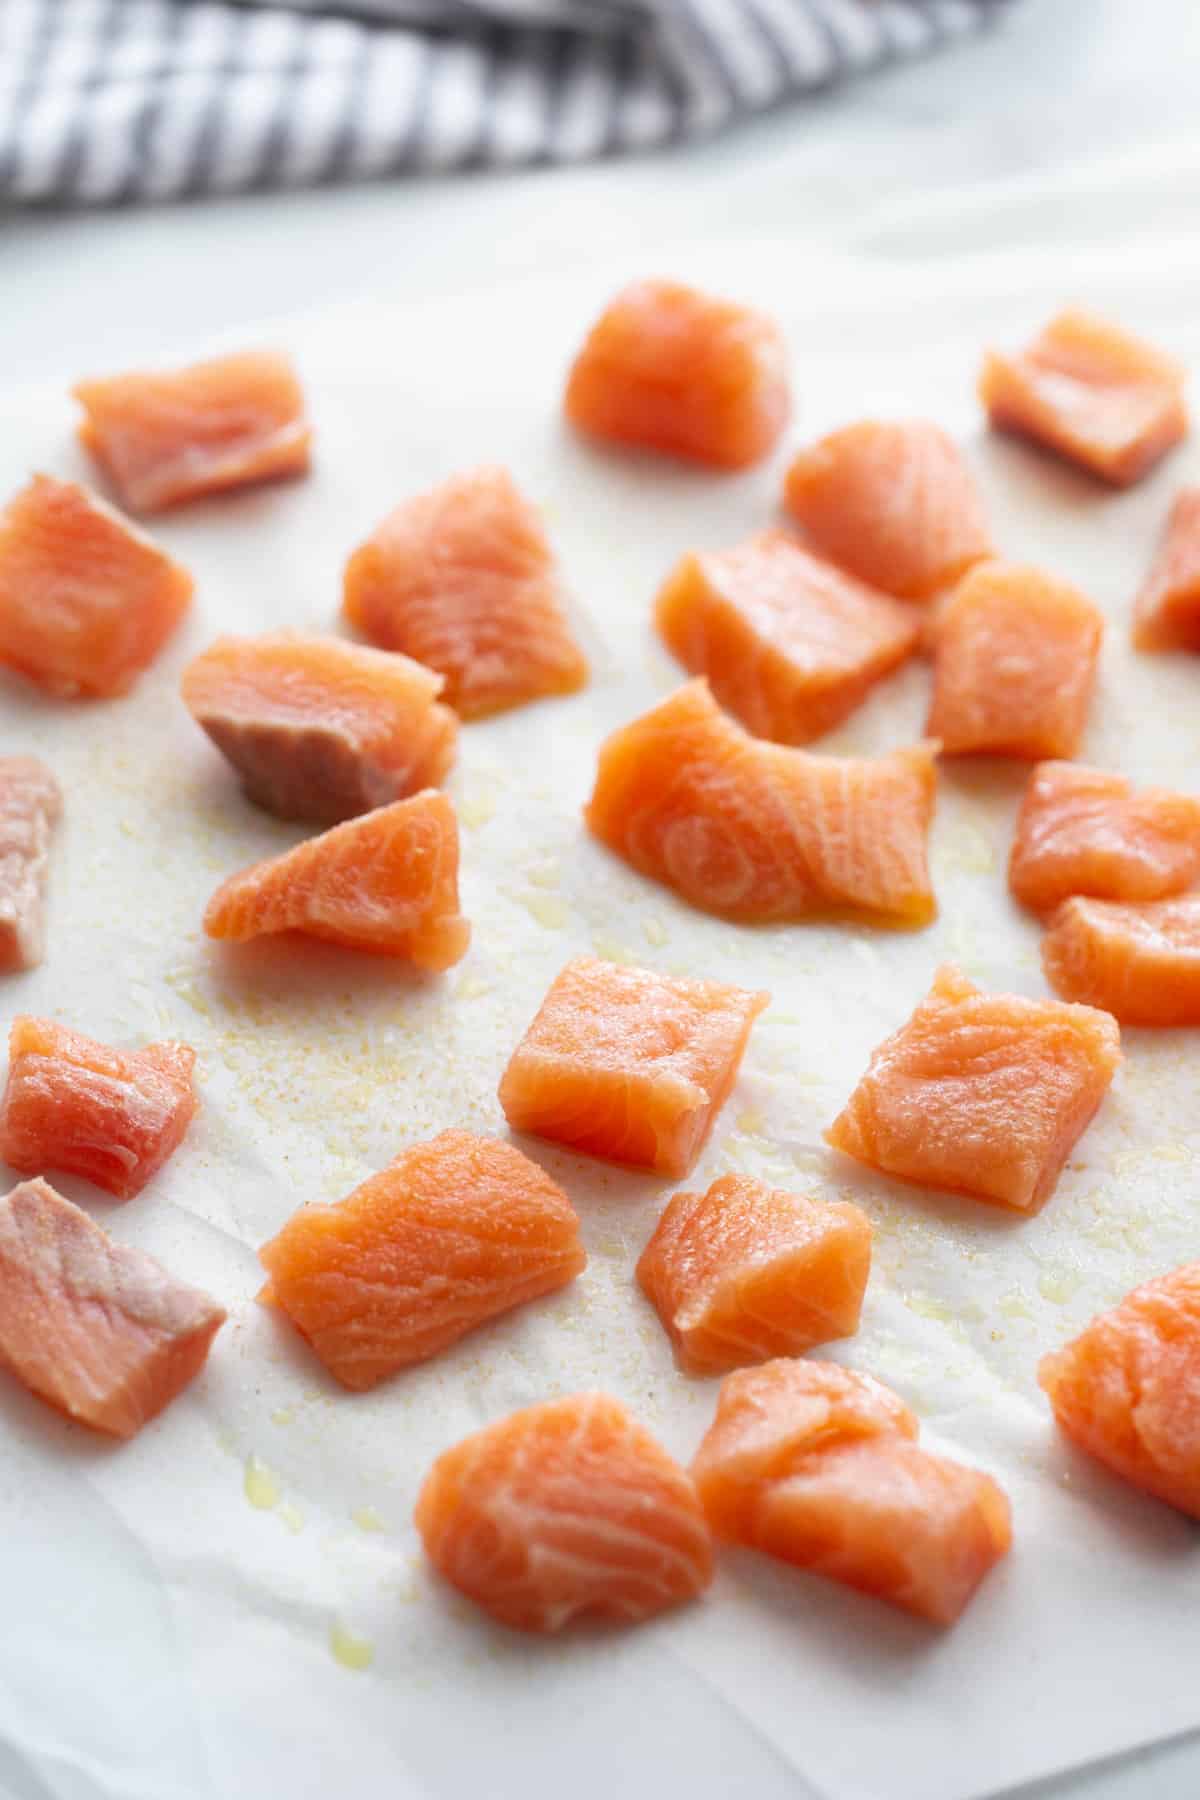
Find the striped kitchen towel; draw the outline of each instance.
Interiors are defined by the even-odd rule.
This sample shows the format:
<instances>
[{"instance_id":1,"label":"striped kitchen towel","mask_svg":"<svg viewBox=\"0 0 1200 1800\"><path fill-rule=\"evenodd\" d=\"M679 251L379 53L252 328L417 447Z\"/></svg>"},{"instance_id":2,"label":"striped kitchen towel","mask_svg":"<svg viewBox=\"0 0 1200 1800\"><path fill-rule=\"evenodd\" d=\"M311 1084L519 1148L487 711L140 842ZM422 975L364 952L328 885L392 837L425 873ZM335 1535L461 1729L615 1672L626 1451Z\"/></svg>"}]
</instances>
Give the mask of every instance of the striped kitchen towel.
<instances>
[{"instance_id":1,"label":"striped kitchen towel","mask_svg":"<svg viewBox=\"0 0 1200 1800\"><path fill-rule=\"evenodd\" d=\"M860 71L924 52L975 29L996 14L1005 0L274 0L0 0L0 201L90 204L141 201L479 166L514 166L646 149L701 135Z\"/></svg>"}]
</instances>

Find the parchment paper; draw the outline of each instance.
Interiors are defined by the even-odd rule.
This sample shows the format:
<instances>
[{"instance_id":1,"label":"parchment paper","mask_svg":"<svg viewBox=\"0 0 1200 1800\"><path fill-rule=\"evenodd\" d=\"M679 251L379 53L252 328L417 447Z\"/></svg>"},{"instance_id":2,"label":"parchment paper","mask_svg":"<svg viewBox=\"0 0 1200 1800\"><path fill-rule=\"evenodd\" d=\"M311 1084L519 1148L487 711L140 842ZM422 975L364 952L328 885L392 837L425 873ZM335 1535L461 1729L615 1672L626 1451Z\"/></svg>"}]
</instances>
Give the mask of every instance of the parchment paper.
<instances>
[{"instance_id":1,"label":"parchment paper","mask_svg":"<svg viewBox=\"0 0 1200 1800\"><path fill-rule=\"evenodd\" d=\"M1200 1574L1195 1528L1064 1448L1033 1380L1037 1359L1137 1282L1197 1255L1195 1043L1187 1033L1126 1033L1127 1065L1041 1216L1028 1220L875 1180L823 1149L820 1138L882 1036L904 1019L946 957L987 987L1042 993L1035 926L1010 905L1003 873L1024 767L947 764L932 844L941 919L912 936L855 928L738 929L689 911L588 840L579 821L600 738L679 679L649 628L652 593L680 551L729 543L772 518L783 462L732 480L583 448L559 424L561 372L581 332L626 268L412 307L373 305L248 329L240 338L293 350L311 395L319 459L310 481L182 510L154 530L198 577L189 623L133 696L106 704L56 704L13 682L0 694L0 750L42 753L65 787L44 968L3 985L4 1014L45 1012L118 1044L177 1034L199 1050L203 1109L183 1148L144 1194L120 1208L83 1184L60 1184L114 1231L220 1296L232 1313L201 1380L132 1445L111 1448L0 1383L0 1788L28 1800L220 1800L268 1794L425 1797L753 1793L757 1800L963 1800L1200 1724L1195 1652ZM940 1635L865 1599L746 1554L727 1554L706 1601L636 1632L530 1644L495 1629L426 1573L409 1519L419 1481L437 1451L515 1406L589 1385L611 1389L686 1460L711 1416L716 1384L680 1376L631 1270L671 1185L527 1143L577 1204L591 1261L578 1283L361 1398L340 1393L286 1327L257 1305L257 1247L300 1202L336 1199L406 1145L450 1124L502 1131L494 1089L506 1058L562 962L584 950L774 991L693 1185L730 1168L860 1202L878 1230L863 1330L832 1353L894 1385L922 1416L925 1442L994 1471L1013 1497L1017 1544L953 1632ZM334 626L343 558L396 499L461 467L498 458L546 508L595 676L584 694L465 728L451 790L460 808L470 956L443 980L419 981L372 957L263 943L223 953L200 934L203 903L224 874L302 835L252 809L176 697L181 666L219 630ZM1068 298L1109 310L1200 365L1200 258L1190 249L879 265L818 261L801 244L671 256L674 271L772 307L791 337L802 436L867 413L930 414L964 437L1004 550L1074 578L1113 621L1083 756L1143 781L1196 787L1198 665L1185 658L1135 659L1126 644L1131 598L1176 485L1197 469L1190 447L1132 494L1112 495L1014 445L985 439L972 395L982 344L1018 341ZM83 474L65 387L94 355L65 345L62 386L0 403L0 491L35 469ZM918 663L882 689L826 748L871 752L921 735L929 672Z\"/></svg>"}]
</instances>

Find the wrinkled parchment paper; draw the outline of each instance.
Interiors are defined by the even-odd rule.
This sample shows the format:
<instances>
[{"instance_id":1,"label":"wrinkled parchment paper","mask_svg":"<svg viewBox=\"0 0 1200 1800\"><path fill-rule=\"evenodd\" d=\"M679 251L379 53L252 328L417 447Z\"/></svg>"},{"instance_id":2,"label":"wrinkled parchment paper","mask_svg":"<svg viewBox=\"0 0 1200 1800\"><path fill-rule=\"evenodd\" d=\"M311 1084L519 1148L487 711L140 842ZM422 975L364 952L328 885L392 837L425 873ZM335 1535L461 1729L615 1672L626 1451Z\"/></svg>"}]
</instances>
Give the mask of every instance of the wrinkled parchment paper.
<instances>
[{"instance_id":1,"label":"wrinkled parchment paper","mask_svg":"<svg viewBox=\"0 0 1200 1800\"><path fill-rule=\"evenodd\" d=\"M311 480L183 510L154 529L198 578L189 623L132 697L105 704L58 704L7 681L0 696L0 750L42 753L65 786L44 968L4 984L5 1014L43 1011L122 1045L177 1034L199 1050L203 1109L183 1148L146 1193L120 1208L83 1184L61 1183L111 1229L222 1298L232 1314L201 1380L134 1444L111 1448L0 1383L0 1791L29 1800L218 1800L262 1794L428 1797L685 1793L697 1800L962 1800L1200 1724L1195 1653L1200 1564L1194 1527L1075 1456L1055 1436L1033 1376L1038 1357L1139 1281L1197 1255L1197 1041L1185 1033L1125 1033L1128 1062L1041 1217L1027 1220L878 1181L822 1148L821 1137L879 1039L904 1019L946 957L987 987L1042 993L1035 926L1008 902L1003 871L1025 769L995 763L946 767L932 845L941 919L913 936L856 928L739 929L690 912L589 841L580 825L599 740L679 678L648 625L653 590L680 551L726 544L772 518L782 464L725 479L583 448L559 424L560 376L579 334L624 269L404 308L371 304L244 334L294 351L311 395L319 457ZM256 1246L301 1202L336 1199L406 1145L450 1124L501 1131L495 1088L504 1061L562 962L584 951L773 990L695 1183L732 1168L864 1205L878 1233L862 1331L832 1353L894 1385L922 1416L925 1442L994 1471L1014 1500L1016 1547L949 1635L749 1554L726 1554L709 1599L637 1632L529 1644L492 1628L424 1570L409 1518L421 1475L437 1451L514 1406L588 1385L612 1389L684 1459L710 1418L716 1385L680 1376L631 1271L670 1185L530 1144L580 1211L591 1264L578 1282L362 1398L340 1393L284 1325L257 1304ZM585 693L466 728L451 788L462 817L464 906L476 932L469 957L444 979L424 982L370 957L267 943L222 952L200 934L203 904L222 876L302 834L253 810L176 697L181 666L219 630L334 626L344 555L406 493L485 458L503 460L546 509L595 676ZM1131 598L1175 486L1198 467L1189 447L1135 492L1116 496L981 430L971 385L982 344L1018 341L1067 298L1106 308L1200 365L1200 255L968 258L933 265L824 263L797 245L672 258L672 268L773 308L787 324L804 435L869 412L930 414L964 437L1004 550L1074 578L1113 621L1083 756L1138 779L1196 787L1200 664L1134 658L1126 645ZM61 387L0 404L0 487L8 493L34 468L80 474L65 388L85 356L69 346ZM880 690L826 747L870 752L920 736L929 676L919 663Z\"/></svg>"}]
</instances>

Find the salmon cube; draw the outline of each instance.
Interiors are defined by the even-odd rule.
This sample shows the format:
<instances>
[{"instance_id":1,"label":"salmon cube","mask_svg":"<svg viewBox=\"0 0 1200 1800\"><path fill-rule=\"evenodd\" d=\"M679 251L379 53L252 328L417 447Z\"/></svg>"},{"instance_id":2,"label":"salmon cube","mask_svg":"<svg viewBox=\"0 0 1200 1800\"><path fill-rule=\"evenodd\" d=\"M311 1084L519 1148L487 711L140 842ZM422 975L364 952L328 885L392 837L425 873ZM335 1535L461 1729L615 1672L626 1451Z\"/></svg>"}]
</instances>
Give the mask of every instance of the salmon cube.
<instances>
[{"instance_id":1,"label":"salmon cube","mask_svg":"<svg viewBox=\"0 0 1200 1800\"><path fill-rule=\"evenodd\" d=\"M1011 1520L1007 1498L991 1477L919 1447L917 1421L894 1393L870 1377L821 1361L779 1360L728 1375L720 1386L716 1416L691 1466L702 1504L715 1534L870 1594L945 1627L957 1620L985 1576L1011 1545Z\"/></svg>"},{"instance_id":2,"label":"salmon cube","mask_svg":"<svg viewBox=\"0 0 1200 1800\"><path fill-rule=\"evenodd\" d=\"M575 1214L562 1190L541 1169L509 1144L453 1129L407 1150L337 1205L304 1205L258 1254L270 1278L262 1297L282 1310L343 1387L362 1392L404 1367L430 1358L485 1322L569 1283L586 1264Z\"/></svg>"},{"instance_id":3,"label":"salmon cube","mask_svg":"<svg viewBox=\"0 0 1200 1800\"><path fill-rule=\"evenodd\" d=\"M1022 804L1009 865L1009 885L1014 896L1033 911L1046 914L1074 895L1129 901L1155 900L1182 892L1200 878L1200 799L1155 787L1136 793L1128 780L1119 775L1062 761L1047 761L1033 770Z\"/></svg>"},{"instance_id":4,"label":"salmon cube","mask_svg":"<svg viewBox=\"0 0 1200 1800\"><path fill-rule=\"evenodd\" d=\"M581 433L596 439L637 446L724 469L738 469L761 461L773 450L787 422L791 408L785 343L777 325L766 315L675 282L645 279L624 289L610 303L588 335L570 371L565 398L566 416Z\"/></svg>"},{"instance_id":5,"label":"salmon cube","mask_svg":"<svg viewBox=\"0 0 1200 1800\"><path fill-rule=\"evenodd\" d=\"M1010 354L988 352L979 381L979 395L993 428L1027 438L1113 486L1125 487L1142 479L1187 432L1188 419L1183 397L1184 371L1178 362L1117 326L1082 311L1069 309L1056 316L1025 350Z\"/></svg>"},{"instance_id":6,"label":"salmon cube","mask_svg":"<svg viewBox=\"0 0 1200 1800\"><path fill-rule=\"evenodd\" d=\"M695 908L742 922L782 922L821 916L857 916L896 926L923 926L937 912L927 860L927 839L936 799L936 746L919 745L876 758L834 758L752 738L716 705L705 679L693 680L634 722L614 732L601 747L594 790L584 815L591 832L642 874L669 887Z\"/></svg>"},{"instance_id":7,"label":"salmon cube","mask_svg":"<svg viewBox=\"0 0 1200 1800\"><path fill-rule=\"evenodd\" d=\"M1042 944L1042 963L1050 986L1063 998L1103 1008L1125 1024L1147 1026L1192 1026L1200 1024L1200 896L1191 894L1144 904L1124 904L1086 898L1068 899L1054 916Z\"/></svg>"},{"instance_id":8,"label":"salmon cube","mask_svg":"<svg viewBox=\"0 0 1200 1800\"><path fill-rule=\"evenodd\" d=\"M181 688L186 706L240 776L248 797L279 817L335 823L439 784L454 760L458 730L456 715L438 702L443 678L407 658L334 639L282 633L253 638L220 637L185 669Z\"/></svg>"},{"instance_id":9,"label":"salmon cube","mask_svg":"<svg viewBox=\"0 0 1200 1800\"><path fill-rule=\"evenodd\" d=\"M1026 1212L1037 1209L1052 1193L1069 1154L1097 1110L1121 1061L1118 1027L1112 1016L1090 1007L979 992L956 968L939 969L932 990L907 1023L874 1051L867 1071L825 1137L833 1147L901 1181L957 1192Z\"/></svg>"},{"instance_id":10,"label":"salmon cube","mask_svg":"<svg viewBox=\"0 0 1200 1800\"><path fill-rule=\"evenodd\" d=\"M994 553L982 502L955 442L930 421L865 421L834 431L797 455L787 472L783 502L817 551L876 589L909 600L926 599L957 581L971 566Z\"/></svg>"},{"instance_id":11,"label":"salmon cube","mask_svg":"<svg viewBox=\"0 0 1200 1800\"><path fill-rule=\"evenodd\" d=\"M863 701L872 687L913 655L919 631L910 611L810 554L783 532L769 530L726 552L685 556L658 595L656 615L660 636L690 673L706 676L715 698L755 734L787 744L804 744L837 726Z\"/></svg>"},{"instance_id":12,"label":"salmon cube","mask_svg":"<svg viewBox=\"0 0 1200 1800\"><path fill-rule=\"evenodd\" d=\"M733 1085L754 1020L769 1002L769 995L711 981L679 979L586 957L569 962L557 977L502 1076L498 1095L510 1126L591 1154L681 1179L690 1172Z\"/></svg>"},{"instance_id":13,"label":"salmon cube","mask_svg":"<svg viewBox=\"0 0 1200 1800\"><path fill-rule=\"evenodd\" d=\"M57 697L104 697L123 693L153 661L189 607L193 588L192 578L134 525L81 486L37 474L0 515L0 661Z\"/></svg>"},{"instance_id":14,"label":"salmon cube","mask_svg":"<svg viewBox=\"0 0 1200 1800\"><path fill-rule=\"evenodd\" d=\"M749 1177L730 1175L715 1181L705 1193L679 1193L669 1202L637 1265L637 1278L672 1340L680 1367L693 1374L708 1374L779 1356L798 1355L817 1344L851 1335L857 1330L870 1267L872 1226L860 1209L847 1202L826 1202L777 1190Z\"/></svg>"},{"instance_id":15,"label":"salmon cube","mask_svg":"<svg viewBox=\"0 0 1200 1800\"><path fill-rule=\"evenodd\" d=\"M502 468L485 467L454 478L397 506L348 560L344 576L343 613L350 624L377 647L405 654L439 673L445 682L442 698L465 719L478 718L541 698L572 693L586 684L587 664L571 633L564 610L561 578L539 514Z\"/></svg>"},{"instance_id":16,"label":"salmon cube","mask_svg":"<svg viewBox=\"0 0 1200 1800\"><path fill-rule=\"evenodd\" d=\"M1143 651L1183 650L1200 653L1200 488L1183 489L1173 502L1159 548L1134 604L1133 645Z\"/></svg>"},{"instance_id":17,"label":"salmon cube","mask_svg":"<svg viewBox=\"0 0 1200 1800\"><path fill-rule=\"evenodd\" d=\"M109 477L123 502L134 512L155 513L209 493L304 473L309 467L311 436L302 390L289 357L274 352L250 352L223 357L168 371L126 374L81 382L72 391L85 411L78 437Z\"/></svg>"},{"instance_id":18,"label":"salmon cube","mask_svg":"<svg viewBox=\"0 0 1200 1800\"><path fill-rule=\"evenodd\" d=\"M1042 1359L1037 1376L1064 1434L1122 1478L1194 1518L1200 1519L1200 1263L1192 1263L1134 1289L1116 1308L1096 1318L1076 1339Z\"/></svg>"},{"instance_id":19,"label":"salmon cube","mask_svg":"<svg viewBox=\"0 0 1200 1800\"><path fill-rule=\"evenodd\" d=\"M81 1176L125 1201L141 1191L179 1146L198 1107L193 1078L196 1053L184 1043L166 1041L128 1052L117 1050L49 1020L19 1016L10 1029L8 1079L0 1106L0 1156L14 1169L31 1175L50 1168Z\"/></svg>"},{"instance_id":20,"label":"salmon cube","mask_svg":"<svg viewBox=\"0 0 1200 1800\"><path fill-rule=\"evenodd\" d=\"M62 793L53 774L34 757L0 757L0 974L31 968L40 963L44 952L46 891L50 836L62 810Z\"/></svg>"},{"instance_id":21,"label":"salmon cube","mask_svg":"<svg viewBox=\"0 0 1200 1800\"><path fill-rule=\"evenodd\" d=\"M145 1252L114 1242L89 1216L40 1179L22 1183L0 1201L0 1363L33 1393L74 1420L126 1440L161 1411L198 1375L226 1312L205 1293L178 1280Z\"/></svg>"},{"instance_id":22,"label":"salmon cube","mask_svg":"<svg viewBox=\"0 0 1200 1800\"><path fill-rule=\"evenodd\" d=\"M934 694L926 729L947 754L992 754L1033 760L1073 757L1084 733L1095 683L1104 620L1096 608L1076 588L1029 566L992 562L969 574L940 617L934 649Z\"/></svg>"}]
</instances>

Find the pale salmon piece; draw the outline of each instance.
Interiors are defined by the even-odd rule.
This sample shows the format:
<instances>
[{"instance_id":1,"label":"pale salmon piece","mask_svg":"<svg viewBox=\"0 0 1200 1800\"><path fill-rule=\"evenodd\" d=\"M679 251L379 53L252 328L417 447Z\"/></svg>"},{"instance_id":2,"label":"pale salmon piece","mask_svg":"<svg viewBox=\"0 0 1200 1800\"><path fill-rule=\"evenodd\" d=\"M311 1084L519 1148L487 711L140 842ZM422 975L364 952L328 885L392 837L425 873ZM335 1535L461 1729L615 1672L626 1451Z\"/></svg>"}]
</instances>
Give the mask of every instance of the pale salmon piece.
<instances>
[{"instance_id":1,"label":"pale salmon piece","mask_svg":"<svg viewBox=\"0 0 1200 1800\"><path fill-rule=\"evenodd\" d=\"M0 515L0 661L52 694L63 698L109 696L123 693L154 660L190 606L193 578L135 526L84 487L37 474Z\"/></svg>"},{"instance_id":2,"label":"pale salmon piece","mask_svg":"<svg viewBox=\"0 0 1200 1800\"><path fill-rule=\"evenodd\" d=\"M127 1440L167 1406L201 1370L215 1335L227 1314L209 1295L178 1280L147 1253L115 1242L81 1210L40 1179L22 1183L0 1201L0 1364L42 1400L90 1428Z\"/></svg>"},{"instance_id":3,"label":"pale salmon piece","mask_svg":"<svg viewBox=\"0 0 1200 1800\"><path fill-rule=\"evenodd\" d=\"M1057 1002L981 993L956 968L940 968L931 991L906 1024L874 1051L867 1071L825 1137L831 1146L902 1181L957 1192L1022 1211L1034 1211L1051 1195L1070 1152L1096 1112L1121 1061L1118 1025L1106 1012Z\"/></svg>"},{"instance_id":4,"label":"pale salmon piece","mask_svg":"<svg viewBox=\"0 0 1200 1800\"><path fill-rule=\"evenodd\" d=\"M1200 486L1182 490L1173 502L1159 547L1134 606L1133 641L1137 649L1150 652L1175 650L1200 651Z\"/></svg>"},{"instance_id":5,"label":"pale salmon piece","mask_svg":"<svg viewBox=\"0 0 1200 1800\"><path fill-rule=\"evenodd\" d=\"M20 1173L35 1174L51 1169L82 1176L125 1201L142 1190L179 1146L199 1106L194 1084L195 1052L186 1044L167 1040L136 1051L119 1051L49 1020L20 1016L10 1028L8 1077L0 1107L0 1157Z\"/></svg>"},{"instance_id":6,"label":"pale salmon piece","mask_svg":"<svg viewBox=\"0 0 1200 1800\"><path fill-rule=\"evenodd\" d=\"M937 913L927 861L927 838L936 798L935 745L922 744L872 760L825 757L753 738L719 709L703 679L696 679L608 738L601 748L594 791L584 815L591 832L641 873L666 885L696 908L742 922L777 922L848 913L893 925L922 926Z\"/></svg>"},{"instance_id":7,"label":"pale salmon piece","mask_svg":"<svg viewBox=\"0 0 1200 1800\"><path fill-rule=\"evenodd\" d=\"M273 352L250 352L209 360L175 370L127 374L81 382L72 390L85 412L78 436L112 481L125 505L140 513L158 512L203 495L307 472L312 437L303 394L290 358Z\"/></svg>"},{"instance_id":8,"label":"pale salmon piece","mask_svg":"<svg viewBox=\"0 0 1200 1800\"><path fill-rule=\"evenodd\" d=\"M1059 1427L1082 1448L1127 1481L1193 1517L1200 1518L1200 1263L1191 1263L1134 1289L1116 1308L1097 1317L1076 1339L1041 1360L1037 1378L1050 1399Z\"/></svg>"},{"instance_id":9,"label":"pale salmon piece","mask_svg":"<svg viewBox=\"0 0 1200 1800\"><path fill-rule=\"evenodd\" d=\"M713 1574L712 1539L690 1478L619 1402L601 1393L584 1393L525 1408L463 1440L436 1460L420 1492L414 1516L427 1556L442 1576L505 1626L534 1633L556 1633L579 1617L630 1625L696 1597L709 1586Z\"/></svg>"},{"instance_id":10,"label":"pale salmon piece","mask_svg":"<svg viewBox=\"0 0 1200 1800\"><path fill-rule=\"evenodd\" d=\"M229 878L213 895L204 914L204 929L210 937L238 942L290 930L352 948L407 959L423 970L442 971L461 959L469 944L470 926L458 911L458 827L453 805L444 793L428 790L337 826L287 852L254 865Z\"/></svg>"},{"instance_id":11,"label":"pale salmon piece","mask_svg":"<svg viewBox=\"0 0 1200 1800\"><path fill-rule=\"evenodd\" d=\"M714 1182L705 1194L679 1193L669 1202L637 1265L637 1279L671 1337L680 1367L693 1374L710 1374L774 1357L799 1354L816 1345L856 1332L870 1267L872 1230L865 1213L848 1202L827 1202L782 1191L746 1176L728 1175Z\"/></svg>"},{"instance_id":12,"label":"pale salmon piece","mask_svg":"<svg viewBox=\"0 0 1200 1800\"><path fill-rule=\"evenodd\" d=\"M1033 770L1022 804L1009 864L1009 885L1015 897L1033 911L1046 914L1074 895L1134 902L1155 900L1182 892L1200 878L1200 799L1156 787L1137 792L1124 776L1065 762L1049 760Z\"/></svg>"},{"instance_id":13,"label":"pale salmon piece","mask_svg":"<svg viewBox=\"0 0 1200 1800\"><path fill-rule=\"evenodd\" d=\"M822 1361L779 1360L728 1375L720 1387L716 1416L691 1466L701 1500L715 1534L866 1592L946 1627L958 1618L988 1571L1011 1547L1011 1520L1008 1499L991 1477L918 1447L916 1419L893 1392L871 1378Z\"/></svg>"},{"instance_id":14,"label":"pale salmon piece","mask_svg":"<svg viewBox=\"0 0 1200 1800\"><path fill-rule=\"evenodd\" d=\"M53 774L38 759L22 756L0 757L0 974L32 968L44 959L45 911L50 838L62 811L62 792Z\"/></svg>"},{"instance_id":15,"label":"pale salmon piece","mask_svg":"<svg viewBox=\"0 0 1200 1800\"><path fill-rule=\"evenodd\" d=\"M764 314L672 281L642 280L618 292L589 333L570 370L564 405L570 423L587 437L645 448L724 469L739 469L761 461L774 449L791 413L786 346L777 324Z\"/></svg>"},{"instance_id":16,"label":"pale salmon piece","mask_svg":"<svg viewBox=\"0 0 1200 1800\"><path fill-rule=\"evenodd\" d=\"M1186 376L1181 364L1122 329L1081 310L1066 310L1055 317L1025 350L1012 354L986 353L978 390L992 427L1030 439L1111 484L1123 487L1139 481L1188 431L1188 418L1182 392Z\"/></svg>"},{"instance_id":17,"label":"pale salmon piece","mask_svg":"<svg viewBox=\"0 0 1200 1800\"><path fill-rule=\"evenodd\" d=\"M1102 615L1077 589L1032 567L996 561L971 572L940 616L934 648L934 692L926 730L940 741L945 754L991 754L1034 760L1073 757L1082 738L1093 694L1104 625Z\"/></svg>"},{"instance_id":18,"label":"pale salmon piece","mask_svg":"<svg viewBox=\"0 0 1200 1800\"><path fill-rule=\"evenodd\" d=\"M1069 899L1055 914L1042 943L1042 962L1049 985L1063 998L1103 1008L1124 1024L1148 1026L1200 1026L1200 895L1190 894L1146 904L1123 904L1086 898Z\"/></svg>"},{"instance_id":19,"label":"pale salmon piece","mask_svg":"<svg viewBox=\"0 0 1200 1800\"><path fill-rule=\"evenodd\" d=\"M397 506L348 560L344 577L344 617L374 645L415 658L445 678L444 701L468 720L544 698L575 692L587 681L587 663L572 635L564 612L561 578L539 514L501 467L483 467L452 479Z\"/></svg>"},{"instance_id":20,"label":"pale salmon piece","mask_svg":"<svg viewBox=\"0 0 1200 1800\"><path fill-rule=\"evenodd\" d=\"M807 552L784 532L768 531L722 553L690 553L680 561L657 597L656 620L660 636L689 672L706 676L715 697L753 733L788 745L804 744L837 726L858 706L877 683L904 663L915 651L919 629L910 611Z\"/></svg>"},{"instance_id":21,"label":"pale salmon piece","mask_svg":"<svg viewBox=\"0 0 1200 1800\"><path fill-rule=\"evenodd\" d=\"M329 638L280 633L254 638L220 637L183 672L182 693L189 710L237 772L250 799L280 817L334 823L438 785L451 767L457 747L458 718L438 701L443 678L408 658Z\"/></svg>"},{"instance_id":22,"label":"pale salmon piece","mask_svg":"<svg viewBox=\"0 0 1200 1800\"><path fill-rule=\"evenodd\" d=\"M261 1297L283 1310L333 1376L350 1390L365 1391L403 1367L426 1360L489 1320L568 1284L587 1264L575 1214L560 1187L511 1144L451 1129L407 1150L337 1205L304 1205L258 1254L271 1279Z\"/></svg>"},{"instance_id":23,"label":"pale salmon piece","mask_svg":"<svg viewBox=\"0 0 1200 1800\"><path fill-rule=\"evenodd\" d=\"M786 475L784 502L816 550L876 589L907 600L926 599L955 582L974 564L994 554L982 501L954 440L931 421L863 421L835 431L796 455Z\"/></svg>"},{"instance_id":24,"label":"pale salmon piece","mask_svg":"<svg viewBox=\"0 0 1200 1800\"><path fill-rule=\"evenodd\" d=\"M681 979L585 957L569 962L556 979L503 1074L498 1094L509 1126L592 1154L680 1179L689 1173L734 1082L754 1021L771 996L712 981Z\"/></svg>"}]
</instances>

